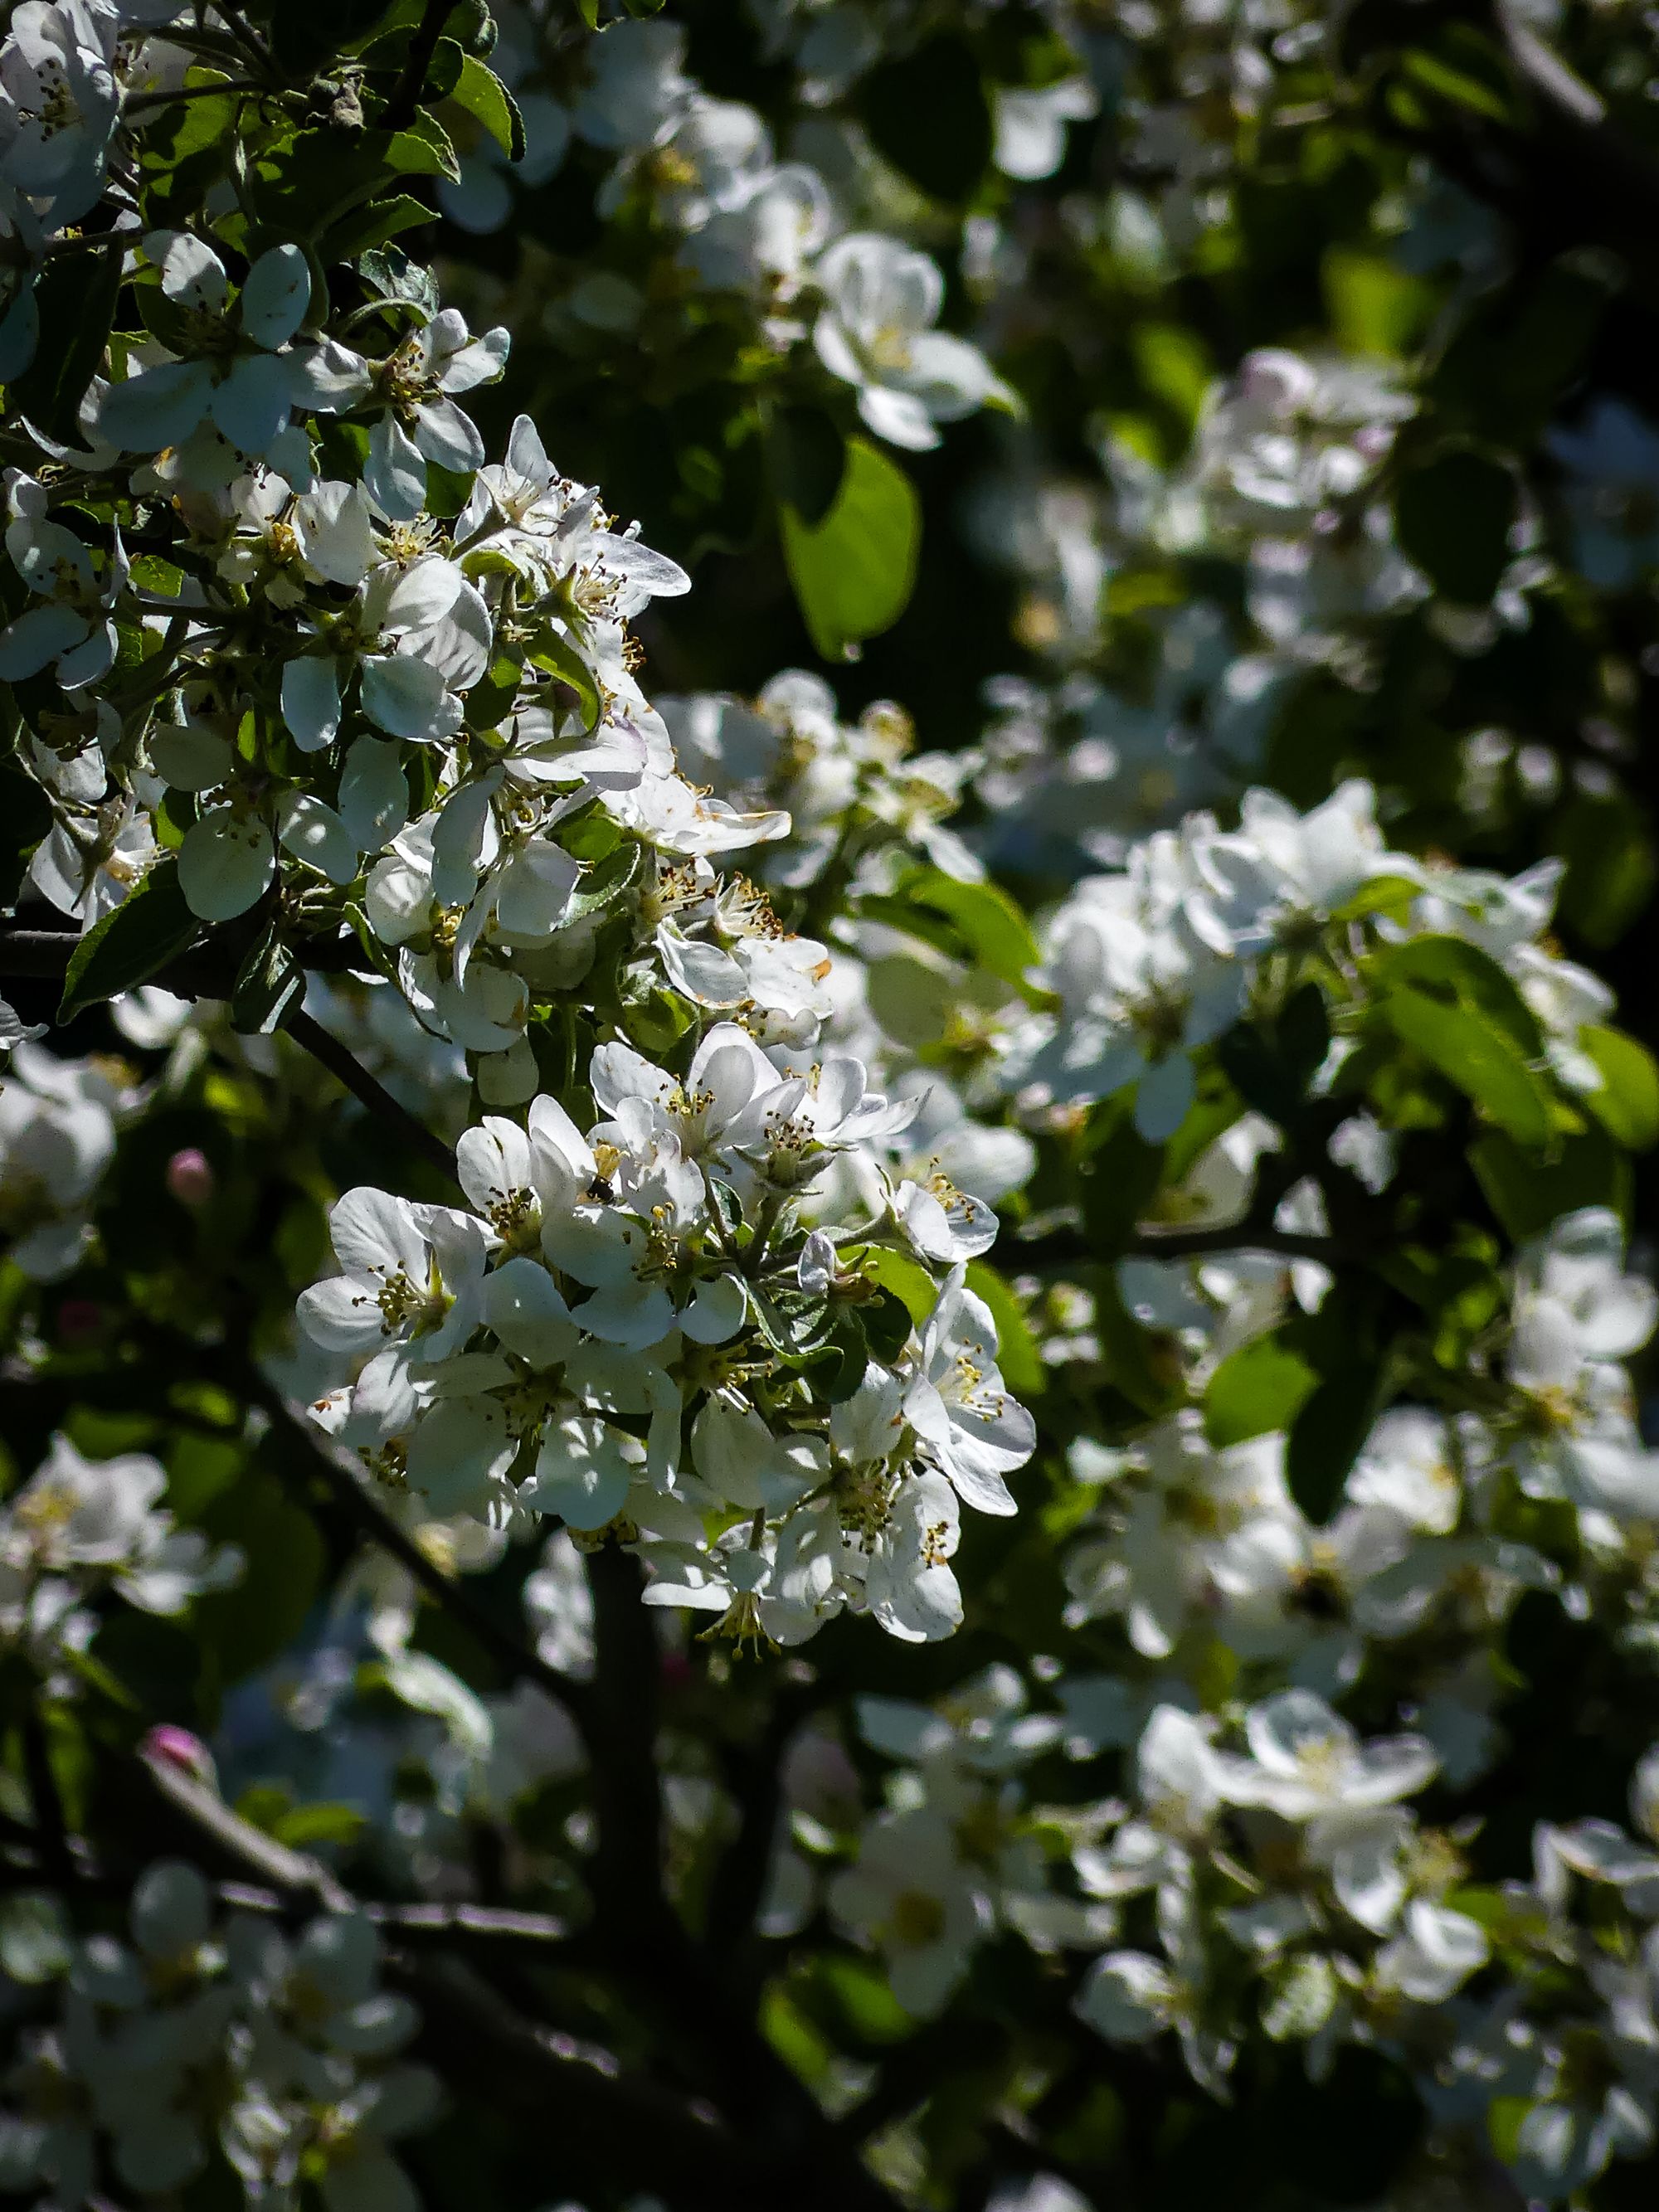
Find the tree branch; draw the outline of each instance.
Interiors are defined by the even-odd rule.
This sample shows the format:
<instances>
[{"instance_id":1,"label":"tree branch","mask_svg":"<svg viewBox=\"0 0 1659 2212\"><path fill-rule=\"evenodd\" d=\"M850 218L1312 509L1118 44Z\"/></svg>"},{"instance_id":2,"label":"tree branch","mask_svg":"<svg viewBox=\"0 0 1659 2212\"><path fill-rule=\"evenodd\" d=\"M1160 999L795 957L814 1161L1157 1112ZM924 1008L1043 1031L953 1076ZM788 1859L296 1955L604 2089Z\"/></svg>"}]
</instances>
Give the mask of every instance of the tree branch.
<instances>
[{"instance_id":1,"label":"tree branch","mask_svg":"<svg viewBox=\"0 0 1659 2212\"><path fill-rule=\"evenodd\" d=\"M452 1150L386 1091L356 1059L354 1055L314 1018L302 1009L290 1015L283 1027L288 1035L321 1064L378 1119L398 1129L414 1150L452 1184L456 1186L456 1164Z\"/></svg>"},{"instance_id":2,"label":"tree branch","mask_svg":"<svg viewBox=\"0 0 1659 2212\"><path fill-rule=\"evenodd\" d=\"M412 120L425 88L426 78L455 0L428 0L422 19L411 35L407 60L392 92L381 120L383 128L393 131L404 127Z\"/></svg>"},{"instance_id":3,"label":"tree branch","mask_svg":"<svg viewBox=\"0 0 1659 2212\"><path fill-rule=\"evenodd\" d=\"M1009 1261L1040 1267L1083 1263L1108 1264L1124 1258L1174 1260L1233 1252L1258 1251L1317 1262L1333 1268L1353 1263L1358 1255L1332 1237L1279 1230L1270 1225L1237 1224L1194 1230L1144 1228L1112 1251L1091 1243L1082 1229L1057 1231L1024 1240L1013 1237L1006 1249Z\"/></svg>"},{"instance_id":4,"label":"tree branch","mask_svg":"<svg viewBox=\"0 0 1659 2212\"><path fill-rule=\"evenodd\" d=\"M718 1952L740 1942L752 1929L765 1893L783 1798L782 1753L810 1702L788 1687L781 1688L758 1741L742 1753L738 1797L740 1809L738 1831L722 1855L710 1886L706 1942Z\"/></svg>"},{"instance_id":5,"label":"tree branch","mask_svg":"<svg viewBox=\"0 0 1659 2212\"><path fill-rule=\"evenodd\" d=\"M507 2100L558 2141L561 2183L592 2193L643 2186L689 2212L728 2212L734 2201L764 2203L766 2175L748 2140L701 2103L678 2096L623 2068L608 2051L595 2051L519 2013L482 1978L452 1960L417 1962L392 1951L389 1974L423 2007L423 2043L442 2053L446 2080L469 2079L493 2108Z\"/></svg>"},{"instance_id":6,"label":"tree branch","mask_svg":"<svg viewBox=\"0 0 1659 2212\"><path fill-rule=\"evenodd\" d=\"M82 933L71 930L11 927L0 928L0 977L61 979L82 938ZM318 973L369 975L374 971L361 964L362 955L354 939L345 938L332 941L313 939L295 950L303 966ZM166 985L168 977L182 980L185 975L201 972L198 952L188 952L149 980ZM199 989L198 996L222 996L225 978L216 971L218 990Z\"/></svg>"},{"instance_id":7,"label":"tree branch","mask_svg":"<svg viewBox=\"0 0 1659 2212\"><path fill-rule=\"evenodd\" d=\"M661 1924L665 1917L680 1930L663 1888L661 1795L654 1757L660 1682L660 1659L653 1622L641 1601L643 1576L637 1559L609 1542L587 1555L585 1565L593 1604L596 1665L591 1699L580 1723L592 1764L599 1842L593 1869L593 1887L601 1917Z\"/></svg>"},{"instance_id":8,"label":"tree branch","mask_svg":"<svg viewBox=\"0 0 1659 2212\"><path fill-rule=\"evenodd\" d=\"M453 1186L456 1165L449 1147L385 1089L328 1030L302 1008L290 1015L283 1026L286 1033L323 1066L376 1117L399 1130L410 1146ZM62 978L82 938L78 933L53 930L0 929L0 977ZM228 995L228 964L211 945L194 947L157 972L150 980L163 988L177 988L181 995L221 999ZM324 973L367 974L353 964L354 944L343 941L306 947L305 966Z\"/></svg>"},{"instance_id":9,"label":"tree branch","mask_svg":"<svg viewBox=\"0 0 1659 2212\"><path fill-rule=\"evenodd\" d=\"M423 2041L444 2045L447 2073L487 2066L490 2096L506 2093L586 2139L604 2143L606 2162L648 2185L672 2185L676 2199L710 2212L723 2212L752 2160L744 2142L701 2109L640 2078L625 2075L612 2054L543 2027L514 2010L464 1964L451 1959L422 1961L395 1947L387 1953L386 1977L422 2002ZM142 1764L167 1805L212 1850L261 1874L270 1887L221 1886L224 1902L283 1914L315 1904L337 1913L366 1911L396 1937L417 1937L433 1931L432 1914L447 1916L441 1933L523 1936L537 1916L492 1914L476 1908L368 1908L316 1860L289 1850L236 1815L206 1784L153 1755L139 1753Z\"/></svg>"},{"instance_id":10,"label":"tree branch","mask_svg":"<svg viewBox=\"0 0 1659 2212\"><path fill-rule=\"evenodd\" d=\"M599 1833L588 1874L596 1906L596 1934L612 1967L680 2040L680 2057L737 2124L774 2185L783 2180L794 2212L892 2212L893 2199L836 2136L816 2100L757 2026L750 1989L720 1948L693 1942L664 1887L662 1795L655 1756L660 1677L660 1657L649 1612L641 1602L641 1570L634 1556L608 1543L586 1560L593 1601L596 1653L595 1700L586 1735Z\"/></svg>"}]
</instances>

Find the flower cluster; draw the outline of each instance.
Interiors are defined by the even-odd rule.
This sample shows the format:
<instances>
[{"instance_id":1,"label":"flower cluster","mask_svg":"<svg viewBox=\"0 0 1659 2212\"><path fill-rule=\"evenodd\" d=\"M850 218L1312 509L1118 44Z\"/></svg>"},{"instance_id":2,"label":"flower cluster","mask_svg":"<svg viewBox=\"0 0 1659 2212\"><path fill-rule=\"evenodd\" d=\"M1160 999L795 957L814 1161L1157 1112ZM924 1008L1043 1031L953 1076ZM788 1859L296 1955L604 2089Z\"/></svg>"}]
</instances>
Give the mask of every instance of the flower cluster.
<instances>
[{"instance_id":1,"label":"flower cluster","mask_svg":"<svg viewBox=\"0 0 1659 2212\"><path fill-rule=\"evenodd\" d=\"M972 879L983 871L948 819L957 811L973 757L915 751L915 727L904 709L891 700L872 702L851 726L841 720L833 691L821 676L791 669L772 678L751 702L721 695L664 696L657 703L668 726L683 773L744 812L762 817L780 809L788 817L789 834L758 855L755 872L767 884L803 890L822 883L827 872L872 874L878 855L916 852L951 876Z\"/></svg>"},{"instance_id":2,"label":"flower cluster","mask_svg":"<svg viewBox=\"0 0 1659 2212\"><path fill-rule=\"evenodd\" d=\"M179 1528L161 1500L166 1486L165 1471L155 1459L136 1452L90 1460L60 1434L42 1464L0 1505L0 1643L16 1650L39 1671L58 1679L64 1660L86 1649L99 1624L89 1602L106 1589L146 1613L180 1614L197 1595L233 1585L243 1572L243 1557L234 1546L210 1547L199 1531Z\"/></svg>"},{"instance_id":3,"label":"flower cluster","mask_svg":"<svg viewBox=\"0 0 1659 2212\"><path fill-rule=\"evenodd\" d=\"M556 171L574 142L611 166L597 184L595 210L617 234L617 266L606 252L574 280L556 312L555 333L574 353L604 340L635 337L657 294L682 295L690 309L746 311L761 351L782 359L809 340L816 368L852 389L863 422L887 442L914 451L938 444L939 426L1011 398L977 347L939 328L945 277L934 259L894 234L887 209L832 142L809 158L779 159L769 125L746 101L710 97L686 71L686 33L670 21L621 21L586 51L573 72L538 19L517 9L509 14L509 72L538 143L517 173L532 188ZM448 211L469 230L497 229L513 209L488 141L445 198ZM1082 106L1076 83L1056 111L1052 97L1028 115L1011 112L1006 137L1033 150ZM643 280L628 240L643 217L659 237L664 266Z\"/></svg>"},{"instance_id":4,"label":"flower cluster","mask_svg":"<svg viewBox=\"0 0 1659 2212\"><path fill-rule=\"evenodd\" d=\"M996 1233L990 1211L936 1174L930 1187L887 1174L874 1151L914 1120L919 1103L874 1093L859 1061L836 1054L793 1071L785 1047L771 1060L741 1026L710 1027L678 1077L618 1041L596 1050L587 1077L601 1118L584 1133L551 1096L533 1100L525 1125L489 1115L460 1140L456 1165L473 1211L413 1204L369 1188L347 1194L330 1216L338 1274L303 1294L299 1317L311 1338L357 1370L313 1411L380 1477L416 1492L433 1513L467 1513L501 1526L526 1512L554 1516L588 1541L607 1532L636 1550L649 1571L648 1601L714 1611L726 1634L794 1643L849 1604L903 1638L942 1636L961 1619L954 1573L960 1501L994 1515L1015 1510L1004 1477L1030 1457L1035 1429L997 1371L995 1323L964 1275ZM799 1211L821 1170L852 1160L878 1204L807 1229ZM890 1261L913 1297L926 1285L921 1311L882 1285Z\"/></svg>"},{"instance_id":5,"label":"flower cluster","mask_svg":"<svg viewBox=\"0 0 1659 2212\"><path fill-rule=\"evenodd\" d=\"M49 1282L69 1273L91 1238L90 1204L115 1150L117 1114L124 1102L123 1088L105 1065L61 1059L31 1042L24 1042L8 1056L0 1082L0 1212L9 1240L9 1258L31 1279Z\"/></svg>"},{"instance_id":6,"label":"flower cluster","mask_svg":"<svg viewBox=\"0 0 1659 2212\"><path fill-rule=\"evenodd\" d=\"M1247 792L1234 830L1201 812L1130 848L1121 872L1086 878L1052 915L1045 933L1044 975L1060 1001L1059 1013L1036 1015L1012 1048L1009 1066L1038 1103L1097 1100L1133 1087L1135 1127L1152 1141L1174 1134L1195 1097L1194 1054L1274 994L1280 1004L1304 978L1332 994L1330 1055L1308 1071L1322 1092L1348 1094L1370 992L1376 1017L1415 1043L1409 1016L1403 1030L1389 994L1408 976L1474 989L1476 975L1518 1024L1527 1051L1567 1092L1596 1094L1605 1079L1580 1032L1598 1027L1612 1005L1605 985L1542 945L1563 870L1552 860L1508 881L1480 870L1437 868L1386 848L1371 787L1355 780L1304 816L1271 790Z\"/></svg>"},{"instance_id":7,"label":"flower cluster","mask_svg":"<svg viewBox=\"0 0 1659 2212\"><path fill-rule=\"evenodd\" d=\"M132 1890L128 1938L94 1934L69 1946L61 2017L53 2027L31 2033L7 2080L0 2125L0 2170L9 2191L45 2185L53 2203L85 2203L107 2181L143 2200L165 2201L222 2158L255 2203L287 2197L306 2176L331 2209L408 2204L411 2188L389 2145L434 2116L439 2084L426 2069L398 2057L419 2023L412 2003L381 1985L380 1938L368 1921L352 1913L319 1916L293 1936L246 1912L221 1917L204 1878L185 1862L152 1864Z\"/></svg>"}]
</instances>

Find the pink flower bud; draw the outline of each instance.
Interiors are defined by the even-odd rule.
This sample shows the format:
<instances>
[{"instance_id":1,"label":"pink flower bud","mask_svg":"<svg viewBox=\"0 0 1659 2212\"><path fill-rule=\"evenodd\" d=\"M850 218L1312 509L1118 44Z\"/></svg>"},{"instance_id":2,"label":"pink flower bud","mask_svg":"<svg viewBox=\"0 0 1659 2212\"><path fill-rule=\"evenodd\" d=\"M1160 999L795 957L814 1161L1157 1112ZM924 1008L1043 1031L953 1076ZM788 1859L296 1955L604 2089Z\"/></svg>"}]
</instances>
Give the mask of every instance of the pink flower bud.
<instances>
[{"instance_id":1,"label":"pink flower bud","mask_svg":"<svg viewBox=\"0 0 1659 2212\"><path fill-rule=\"evenodd\" d=\"M167 1189L180 1204L192 1210L201 1209L212 1200L217 1182L211 1165L202 1150L189 1146L175 1152L168 1161L165 1175Z\"/></svg>"},{"instance_id":2,"label":"pink flower bud","mask_svg":"<svg viewBox=\"0 0 1659 2212\"><path fill-rule=\"evenodd\" d=\"M149 1759L171 1766L199 1780L210 1782L215 1779L214 1762L206 1745L192 1732L177 1724L162 1723L153 1726L145 1735L141 1748L143 1755Z\"/></svg>"}]
</instances>

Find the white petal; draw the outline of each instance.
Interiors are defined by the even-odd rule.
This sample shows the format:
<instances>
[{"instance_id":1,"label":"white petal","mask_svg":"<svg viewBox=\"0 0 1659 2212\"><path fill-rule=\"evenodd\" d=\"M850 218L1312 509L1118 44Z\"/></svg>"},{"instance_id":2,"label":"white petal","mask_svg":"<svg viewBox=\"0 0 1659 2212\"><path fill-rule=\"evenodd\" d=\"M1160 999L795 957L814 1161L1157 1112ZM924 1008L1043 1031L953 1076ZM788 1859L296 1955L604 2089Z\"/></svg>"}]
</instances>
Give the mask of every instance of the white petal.
<instances>
[{"instance_id":1,"label":"white petal","mask_svg":"<svg viewBox=\"0 0 1659 2212\"><path fill-rule=\"evenodd\" d=\"M284 802L279 816L279 839L287 850L338 885L351 883L357 872L358 845L337 811L309 793L296 793Z\"/></svg>"},{"instance_id":2,"label":"white petal","mask_svg":"<svg viewBox=\"0 0 1659 2212\"><path fill-rule=\"evenodd\" d=\"M262 456L289 422L292 402L289 365L272 355L261 353L240 356L224 380L212 386L208 413L222 434L245 455Z\"/></svg>"},{"instance_id":3,"label":"white petal","mask_svg":"<svg viewBox=\"0 0 1659 2212\"><path fill-rule=\"evenodd\" d=\"M158 262L161 289L166 297L182 307L211 314L222 309L228 297L229 283L222 264L210 248L188 232L153 233L143 240L147 258Z\"/></svg>"},{"instance_id":4,"label":"white petal","mask_svg":"<svg viewBox=\"0 0 1659 2212\"><path fill-rule=\"evenodd\" d=\"M486 1278L483 1291L483 1318L507 1349L540 1370L566 1358L578 1344L578 1334L567 1306L544 1267L525 1255L509 1260Z\"/></svg>"},{"instance_id":5,"label":"white petal","mask_svg":"<svg viewBox=\"0 0 1659 2212\"><path fill-rule=\"evenodd\" d=\"M550 1429L542 1445L535 1476L520 1490L520 1501L544 1513L557 1514L574 1530L589 1531L603 1528L623 1509L634 1474L644 1461L644 1447L598 1419L582 1416L565 1420Z\"/></svg>"},{"instance_id":6,"label":"white petal","mask_svg":"<svg viewBox=\"0 0 1659 2212\"><path fill-rule=\"evenodd\" d=\"M298 245L286 244L268 249L253 263L240 300L243 333L258 345L274 351L287 343L300 327L310 303L312 287L309 267L303 252Z\"/></svg>"},{"instance_id":7,"label":"white petal","mask_svg":"<svg viewBox=\"0 0 1659 2212\"><path fill-rule=\"evenodd\" d=\"M441 676L429 664L408 653L368 658L363 664L362 693L363 709L371 720L391 735L417 742L432 742L454 732L460 726L461 714L459 702L446 690Z\"/></svg>"},{"instance_id":8,"label":"white petal","mask_svg":"<svg viewBox=\"0 0 1659 2212\"><path fill-rule=\"evenodd\" d=\"M202 420L212 391L210 373L204 362L166 362L143 370L122 383L110 386L104 394L96 426L100 434L123 451L154 452L181 443Z\"/></svg>"},{"instance_id":9,"label":"white petal","mask_svg":"<svg viewBox=\"0 0 1659 2212\"><path fill-rule=\"evenodd\" d=\"M331 659L296 658L285 663L281 681L281 706L283 722L302 752L325 749L338 733L341 718L340 686L336 665Z\"/></svg>"},{"instance_id":10,"label":"white petal","mask_svg":"<svg viewBox=\"0 0 1659 2212\"><path fill-rule=\"evenodd\" d=\"M374 851L387 844L407 823L410 794L396 744L365 736L356 740L347 751L339 788L339 815L361 852Z\"/></svg>"},{"instance_id":11,"label":"white petal","mask_svg":"<svg viewBox=\"0 0 1659 2212\"><path fill-rule=\"evenodd\" d=\"M210 921L227 921L247 910L264 893L276 871L275 845L269 825L258 818L227 807L210 811L187 830L178 856L179 885L192 912Z\"/></svg>"},{"instance_id":12,"label":"white petal","mask_svg":"<svg viewBox=\"0 0 1659 2212\"><path fill-rule=\"evenodd\" d=\"M370 432L370 447L362 478L373 500L392 520L410 520L421 513L426 493L426 465L417 449L390 416L383 416Z\"/></svg>"}]
</instances>

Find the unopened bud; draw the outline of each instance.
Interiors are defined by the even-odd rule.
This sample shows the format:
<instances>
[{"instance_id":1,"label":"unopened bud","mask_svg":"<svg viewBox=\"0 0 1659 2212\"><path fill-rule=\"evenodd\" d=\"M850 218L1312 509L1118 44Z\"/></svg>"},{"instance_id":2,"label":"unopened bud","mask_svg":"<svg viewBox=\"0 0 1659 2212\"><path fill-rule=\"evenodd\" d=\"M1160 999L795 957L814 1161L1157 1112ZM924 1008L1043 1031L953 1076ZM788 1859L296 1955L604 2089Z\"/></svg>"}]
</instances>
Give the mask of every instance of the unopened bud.
<instances>
[{"instance_id":1,"label":"unopened bud","mask_svg":"<svg viewBox=\"0 0 1659 2212\"><path fill-rule=\"evenodd\" d=\"M152 1727L143 1738L142 1753L146 1759L173 1768L200 1781L213 1783L216 1779L214 1762L206 1744L191 1731L177 1724L161 1723Z\"/></svg>"},{"instance_id":2,"label":"unopened bud","mask_svg":"<svg viewBox=\"0 0 1659 2212\"><path fill-rule=\"evenodd\" d=\"M168 1191L182 1205L194 1211L207 1206L216 1193L216 1179L212 1166L201 1149L188 1146L175 1152L168 1161L164 1177Z\"/></svg>"}]
</instances>

